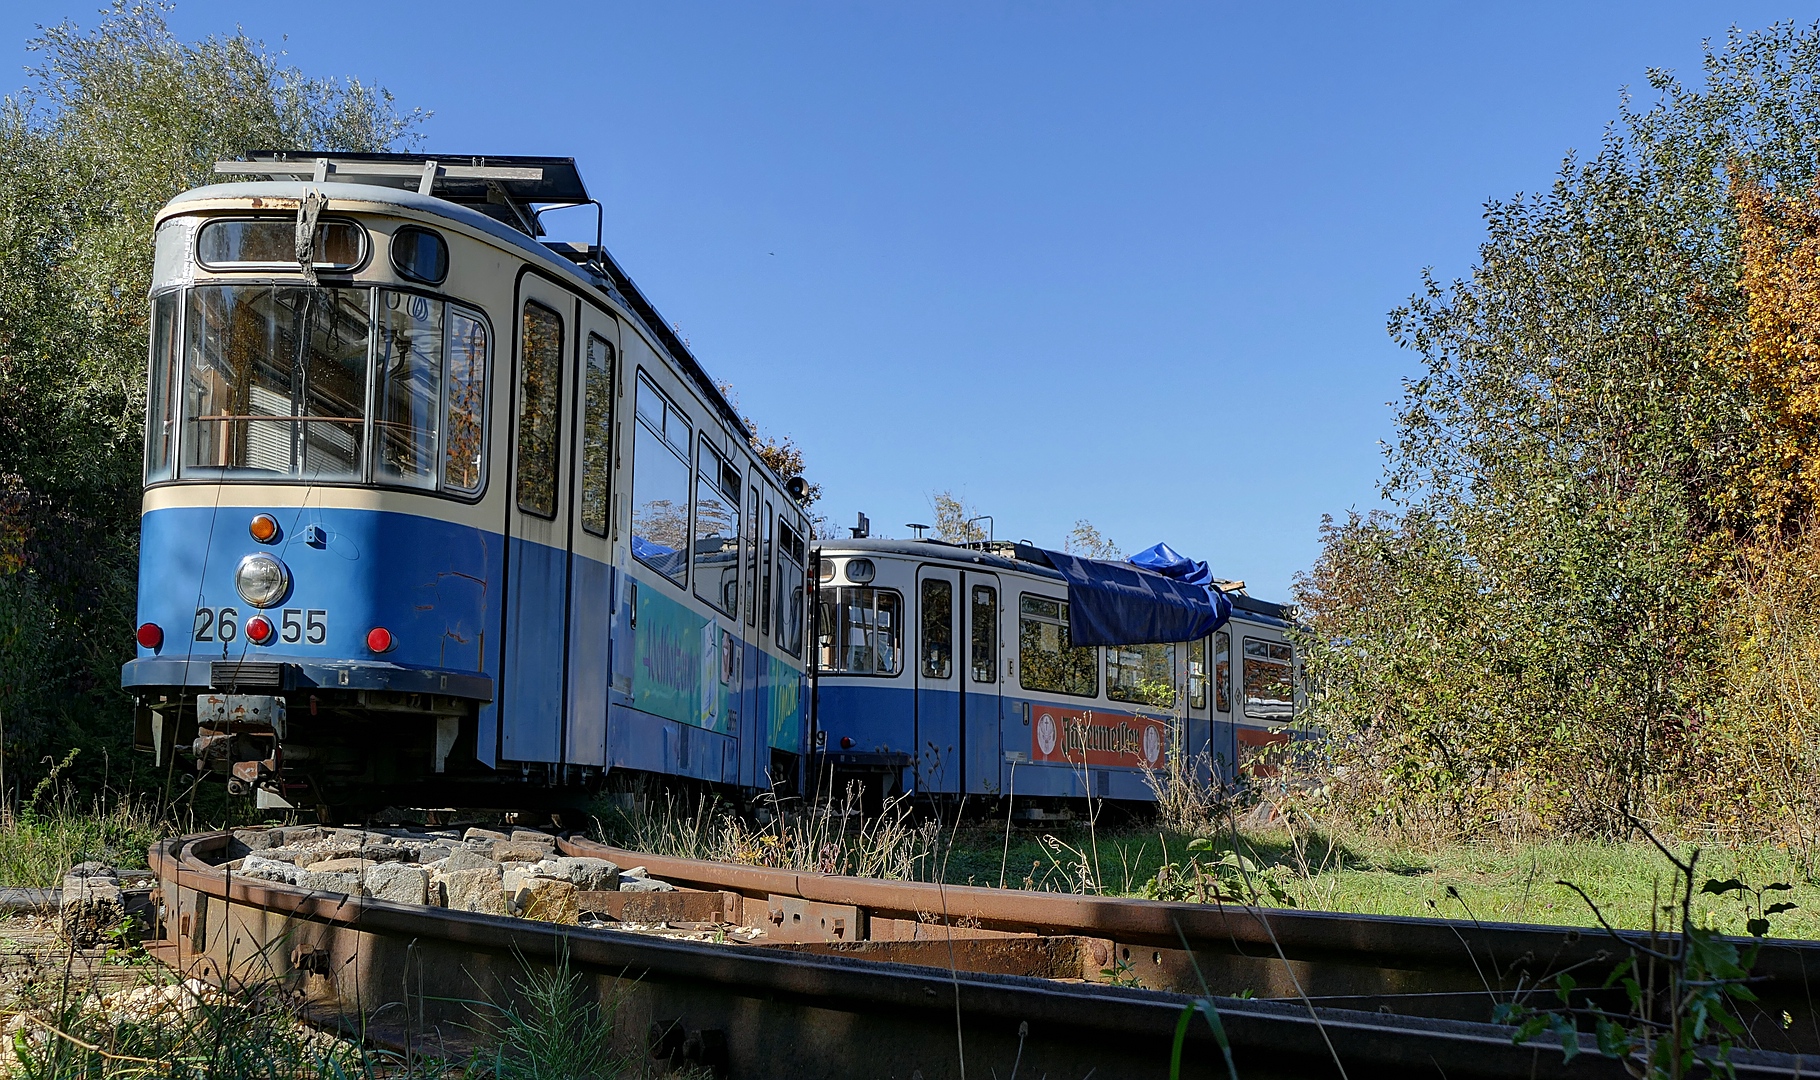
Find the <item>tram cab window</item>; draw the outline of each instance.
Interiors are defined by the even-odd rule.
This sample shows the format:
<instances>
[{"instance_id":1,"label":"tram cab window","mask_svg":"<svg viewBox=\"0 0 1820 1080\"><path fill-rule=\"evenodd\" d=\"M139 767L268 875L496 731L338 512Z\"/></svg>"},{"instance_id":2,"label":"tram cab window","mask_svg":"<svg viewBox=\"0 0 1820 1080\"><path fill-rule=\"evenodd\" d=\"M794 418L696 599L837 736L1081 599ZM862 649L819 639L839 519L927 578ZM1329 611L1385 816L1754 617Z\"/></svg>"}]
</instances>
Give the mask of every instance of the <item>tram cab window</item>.
<instances>
[{"instance_id":1,"label":"tram cab window","mask_svg":"<svg viewBox=\"0 0 1820 1080\"><path fill-rule=\"evenodd\" d=\"M1186 665L1187 672L1189 708L1197 710L1205 709L1207 702L1206 639L1201 639L1188 644Z\"/></svg>"},{"instance_id":2,"label":"tram cab window","mask_svg":"<svg viewBox=\"0 0 1820 1080\"><path fill-rule=\"evenodd\" d=\"M183 473L190 478L237 477L357 482L363 478L371 290L322 286L197 286L187 294L184 333L183 421L180 434Z\"/></svg>"},{"instance_id":3,"label":"tram cab window","mask_svg":"<svg viewBox=\"0 0 1820 1080\"><path fill-rule=\"evenodd\" d=\"M443 462L443 483L446 490L463 494L477 493L482 489L485 470L485 422L487 391L488 334L486 324L477 316L450 305L447 323L446 423Z\"/></svg>"},{"instance_id":4,"label":"tram cab window","mask_svg":"<svg viewBox=\"0 0 1820 1080\"><path fill-rule=\"evenodd\" d=\"M561 435L561 387L565 336L561 315L540 304L527 301L522 312L517 450L517 502L521 511L553 519L557 505L557 476Z\"/></svg>"},{"instance_id":5,"label":"tram cab window","mask_svg":"<svg viewBox=\"0 0 1820 1080\"><path fill-rule=\"evenodd\" d=\"M691 429L689 423L642 372L637 386L632 493L632 555L679 585L686 580L689 533L690 471L687 458Z\"/></svg>"},{"instance_id":6,"label":"tram cab window","mask_svg":"<svg viewBox=\"0 0 1820 1080\"><path fill-rule=\"evenodd\" d=\"M901 672L902 619L902 597L899 591L868 586L845 586L824 589L819 592L820 612L816 661L820 671L839 674L894 676Z\"/></svg>"},{"instance_id":7,"label":"tram cab window","mask_svg":"<svg viewBox=\"0 0 1820 1080\"><path fill-rule=\"evenodd\" d=\"M801 657L806 613L806 600L804 560L806 553L801 534L786 521L778 521L779 552L777 567L779 584L778 613L778 646L791 656Z\"/></svg>"},{"instance_id":8,"label":"tram cab window","mask_svg":"<svg viewBox=\"0 0 1820 1080\"><path fill-rule=\"evenodd\" d=\"M1230 634L1225 631L1218 631L1214 636L1214 671L1215 709L1220 712L1231 712L1230 690L1231 685Z\"/></svg>"},{"instance_id":9,"label":"tram cab window","mask_svg":"<svg viewBox=\"0 0 1820 1080\"><path fill-rule=\"evenodd\" d=\"M590 334L586 348L584 370L584 399L582 439L582 494L580 511L582 527L589 532L603 537L609 534L608 506L610 485L614 351L612 345L597 335Z\"/></svg>"},{"instance_id":10,"label":"tram cab window","mask_svg":"<svg viewBox=\"0 0 1820 1080\"><path fill-rule=\"evenodd\" d=\"M211 269L297 269L299 260L295 245L296 218L287 216L249 219L218 219L209 221L200 228L197 243L197 262ZM318 223L313 239L311 254L313 267L326 270L351 270L363 263L366 237L363 229L352 221L326 220Z\"/></svg>"},{"instance_id":11,"label":"tram cab window","mask_svg":"<svg viewBox=\"0 0 1820 1080\"><path fill-rule=\"evenodd\" d=\"M1037 595L1020 594L1019 658L1019 681L1022 688L1082 696L1098 696L1098 653L1094 647L1074 647L1070 644L1067 602Z\"/></svg>"},{"instance_id":12,"label":"tram cab window","mask_svg":"<svg viewBox=\"0 0 1820 1080\"><path fill-rule=\"evenodd\" d=\"M180 475L186 479L246 478L378 484L473 495L483 488L488 331L479 316L443 299L401 291L297 286L202 286L155 301L147 442L147 480L169 479L170 431L178 434ZM369 341L376 375L368 391ZM181 341L175 327L180 306L184 313Z\"/></svg>"},{"instance_id":13,"label":"tram cab window","mask_svg":"<svg viewBox=\"0 0 1820 1080\"><path fill-rule=\"evenodd\" d=\"M971 587L971 656L972 680L977 683L993 683L997 681L997 590L991 586L975 585Z\"/></svg>"},{"instance_id":14,"label":"tram cab window","mask_svg":"<svg viewBox=\"0 0 1820 1080\"><path fill-rule=\"evenodd\" d=\"M1105 649L1107 678L1107 696L1114 700L1160 708L1174 708L1176 689L1173 681L1175 652L1174 644L1153 644L1112 646Z\"/></svg>"},{"instance_id":15,"label":"tram cab window","mask_svg":"<svg viewBox=\"0 0 1820 1080\"><path fill-rule=\"evenodd\" d=\"M1293 717L1293 649L1287 643L1248 638L1243 638L1243 694L1246 717L1285 720Z\"/></svg>"},{"instance_id":16,"label":"tram cab window","mask_svg":"<svg viewBox=\"0 0 1820 1080\"><path fill-rule=\"evenodd\" d=\"M434 487L438 481L439 457L437 443L443 367L443 305L425 296L393 290L379 290L378 365L374 423L378 445L377 470L381 482L417 487Z\"/></svg>"},{"instance_id":17,"label":"tram cab window","mask_svg":"<svg viewBox=\"0 0 1820 1080\"><path fill-rule=\"evenodd\" d=\"M952 675L953 640L953 620L952 583L941 579L928 579L921 582L920 590L921 656L921 673L924 678L945 680Z\"/></svg>"},{"instance_id":18,"label":"tram cab window","mask_svg":"<svg viewBox=\"0 0 1820 1080\"><path fill-rule=\"evenodd\" d=\"M698 454L693 542L691 547L696 596L729 615L736 615L739 592L740 517L739 506L740 476L706 443L705 436Z\"/></svg>"},{"instance_id":19,"label":"tram cab window","mask_svg":"<svg viewBox=\"0 0 1820 1080\"><path fill-rule=\"evenodd\" d=\"M449 263L448 248L439 234L416 226L402 226L394 233L390 246L392 263L397 271L406 278L431 285L440 284L447 275Z\"/></svg>"},{"instance_id":20,"label":"tram cab window","mask_svg":"<svg viewBox=\"0 0 1820 1080\"><path fill-rule=\"evenodd\" d=\"M146 484L170 479L173 472L172 450L175 442L175 411L179 396L175 383L181 369L179 346L177 335L180 293L162 294L153 301L152 346L149 369L147 423L144 474Z\"/></svg>"}]
</instances>

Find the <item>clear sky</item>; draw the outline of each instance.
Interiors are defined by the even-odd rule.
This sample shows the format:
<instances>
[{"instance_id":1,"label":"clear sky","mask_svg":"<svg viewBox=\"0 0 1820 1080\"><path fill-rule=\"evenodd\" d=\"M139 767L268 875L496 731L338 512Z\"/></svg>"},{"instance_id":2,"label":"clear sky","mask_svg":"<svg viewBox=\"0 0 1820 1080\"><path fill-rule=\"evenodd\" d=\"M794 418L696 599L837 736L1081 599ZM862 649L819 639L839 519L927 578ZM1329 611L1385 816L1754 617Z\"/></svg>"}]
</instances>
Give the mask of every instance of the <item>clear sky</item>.
<instances>
[{"instance_id":1,"label":"clear sky","mask_svg":"<svg viewBox=\"0 0 1820 1080\"><path fill-rule=\"evenodd\" d=\"M1545 186L1569 149L1591 147L1650 65L1698 77L1701 39L1816 12L1795 3L1260 4L1068 3L390 4L374 0L255 5L183 0L169 18L186 39L246 28L314 75L355 75L431 111L422 148L449 153L573 155L606 211L607 245L762 427L798 440L836 526L865 510L878 532L905 537L904 523L931 520L930 493L949 488L995 518L997 535L1055 545L1084 517L1131 552L1161 539L1273 599L1315 558L1320 515L1373 506L1399 380L1416 365L1385 336L1386 313L1414 288L1424 265L1454 277L1472 264L1484 200ZM22 86L35 24L96 21L95 4L23 2L0 9L0 40L17 62L0 86ZM592 238L592 212L570 212L567 238Z\"/></svg>"}]
</instances>

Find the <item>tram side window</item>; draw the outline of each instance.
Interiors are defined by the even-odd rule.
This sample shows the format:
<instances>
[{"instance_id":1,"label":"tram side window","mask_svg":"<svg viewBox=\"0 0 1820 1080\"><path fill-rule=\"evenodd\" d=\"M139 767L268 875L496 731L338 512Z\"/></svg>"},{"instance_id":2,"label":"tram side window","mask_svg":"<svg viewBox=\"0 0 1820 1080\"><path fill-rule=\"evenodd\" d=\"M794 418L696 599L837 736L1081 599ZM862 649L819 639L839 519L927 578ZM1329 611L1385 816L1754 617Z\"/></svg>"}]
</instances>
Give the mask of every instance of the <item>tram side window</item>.
<instances>
[{"instance_id":1,"label":"tram side window","mask_svg":"<svg viewBox=\"0 0 1820 1080\"><path fill-rule=\"evenodd\" d=\"M519 426L517 442L517 504L522 511L548 518L555 517L557 502L557 477L560 442L560 412L563 341L563 321L557 313L535 302L526 302L522 315Z\"/></svg>"},{"instance_id":2,"label":"tram side window","mask_svg":"<svg viewBox=\"0 0 1820 1080\"><path fill-rule=\"evenodd\" d=\"M438 451L437 442L443 367L443 303L418 294L380 289L378 309L378 378L374 424L378 441L377 470L381 482L414 487L434 487L437 482Z\"/></svg>"},{"instance_id":3,"label":"tram side window","mask_svg":"<svg viewBox=\"0 0 1820 1080\"><path fill-rule=\"evenodd\" d=\"M446 424L443 463L443 484L446 490L458 493L477 493L483 485L485 453L484 437L487 388L487 328L479 317L451 306L447 326Z\"/></svg>"},{"instance_id":4,"label":"tram side window","mask_svg":"<svg viewBox=\"0 0 1820 1080\"><path fill-rule=\"evenodd\" d=\"M584 374L583 444L581 522L584 529L603 538L609 534L608 508L610 491L613 379L614 355L612 345L597 335L590 334L586 348Z\"/></svg>"},{"instance_id":5,"label":"tram side window","mask_svg":"<svg viewBox=\"0 0 1820 1080\"><path fill-rule=\"evenodd\" d=\"M779 552L777 569L779 583L778 642L780 649L793 656L801 657L806 611L804 558L806 553L800 534L788 523L781 520L778 524Z\"/></svg>"},{"instance_id":6,"label":"tram side window","mask_svg":"<svg viewBox=\"0 0 1820 1080\"><path fill-rule=\"evenodd\" d=\"M1217 712L1229 712L1231 708L1230 695L1230 637L1227 631L1219 631L1214 636L1214 671L1215 705Z\"/></svg>"},{"instance_id":7,"label":"tram side window","mask_svg":"<svg viewBox=\"0 0 1820 1080\"><path fill-rule=\"evenodd\" d=\"M635 557L681 586L685 582L689 534L690 470L687 457L690 440L690 424L641 372L637 389L633 471L631 551Z\"/></svg>"},{"instance_id":8,"label":"tram side window","mask_svg":"<svg viewBox=\"0 0 1820 1080\"><path fill-rule=\"evenodd\" d=\"M996 588L976 584L971 590L971 654L972 680L977 683L996 683L997 609Z\"/></svg>"},{"instance_id":9,"label":"tram side window","mask_svg":"<svg viewBox=\"0 0 1820 1080\"><path fill-rule=\"evenodd\" d=\"M166 293L153 300L153 328L149 375L146 443L144 476L147 483L170 479L173 473L172 448L175 425L174 413L178 396L175 383L179 370L177 326L179 293Z\"/></svg>"},{"instance_id":10,"label":"tram side window","mask_svg":"<svg viewBox=\"0 0 1820 1080\"><path fill-rule=\"evenodd\" d=\"M760 591L760 633L767 635L771 633L773 538L775 515L773 504L767 499L764 504L760 561L761 586Z\"/></svg>"},{"instance_id":11,"label":"tram side window","mask_svg":"<svg viewBox=\"0 0 1820 1080\"><path fill-rule=\"evenodd\" d=\"M1142 644L1106 648L1107 696L1114 700L1160 708L1174 708L1176 692L1173 680L1175 649L1174 644Z\"/></svg>"},{"instance_id":12,"label":"tram side window","mask_svg":"<svg viewBox=\"0 0 1820 1080\"><path fill-rule=\"evenodd\" d=\"M698 455L698 472L696 482L695 525L692 547L696 595L728 615L736 615L739 589L739 477L706 442L705 436Z\"/></svg>"},{"instance_id":13,"label":"tram side window","mask_svg":"<svg viewBox=\"0 0 1820 1080\"><path fill-rule=\"evenodd\" d=\"M946 580L931 579L921 582L920 608L921 632L921 673L924 678L945 680L952 674L953 622L952 583Z\"/></svg>"},{"instance_id":14,"label":"tram side window","mask_svg":"<svg viewBox=\"0 0 1820 1080\"><path fill-rule=\"evenodd\" d=\"M821 671L840 674L895 676L901 671L902 617L902 596L895 590L858 585L825 589L820 592L820 617L818 626L817 663Z\"/></svg>"},{"instance_id":15,"label":"tram side window","mask_svg":"<svg viewBox=\"0 0 1820 1080\"><path fill-rule=\"evenodd\" d=\"M326 287L245 285L196 287L189 292L184 321L182 464L184 476L231 476L319 481L357 481L363 478L371 290Z\"/></svg>"},{"instance_id":16,"label":"tram side window","mask_svg":"<svg viewBox=\"0 0 1820 1080\"><path fill-rule=\"evenodd\" d=\"M1019 678L1022 688L1083 696L1096 696L1098 692L1098 656L1095 647L1071 647L1068 623L1068 604L1064 601L1027 594L1020 594Z\"/></svg>"},{"instance_id":17,"label":"tram side window","mask_svg":"<svg viewBox=\"0 0 1820 1080\"><path fill-rule=\"evenodd\" d=\"M1207 707L1206 639L1201 639L1188 644L1187 663L1189 708L1198 710Z\"/></svg>"},{"instance_id":18,"label":"tram side window","mask_svg":"<svg viewBox=\"0 0 1820 1080\"><path fill-rule=\"evenodd\" d=\"M1290 719L1293 715L1293 651L1291 646L1284 643L1245 638L1243 642L1243 693L1246 716L1263 719Z\"/></svg>"},{"instance_id":19,"label":"tram side window","mask_svg":"<svg viewBox=\"0 0 1820 1080\"><path fill-rule=\"evenodd\" d=\"M746 622L749 627L756 626L758 607L758 572L759 552L758 535L760 511L760 499L757 487L750 487L744 533L746 549L746 594L748 598L746 610Z\"/></svg>"}]
</instances>

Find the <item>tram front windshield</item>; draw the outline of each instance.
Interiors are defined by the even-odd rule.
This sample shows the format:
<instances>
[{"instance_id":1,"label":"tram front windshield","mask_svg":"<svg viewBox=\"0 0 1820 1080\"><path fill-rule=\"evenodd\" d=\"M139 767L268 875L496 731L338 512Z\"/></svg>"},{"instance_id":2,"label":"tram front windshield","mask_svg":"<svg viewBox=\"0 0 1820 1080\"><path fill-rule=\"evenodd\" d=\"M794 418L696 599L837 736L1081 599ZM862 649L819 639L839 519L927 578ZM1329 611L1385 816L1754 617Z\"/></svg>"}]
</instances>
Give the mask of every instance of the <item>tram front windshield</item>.
<instances>
[{"instance_id":1,"label":"tram front windshield","mask_svg":"<svg viewBox=\"0 0 1820 1080\"><path fill-rule=\"evenodd\" d=\"M146 481L171 479L173 458L178 480L257 479L275 482L362 482L463 492L479 490L486 334L480 319L443 300L398 290L294 285L202 285L154 300L154 338Z\"/></svg>"}]
</instances>

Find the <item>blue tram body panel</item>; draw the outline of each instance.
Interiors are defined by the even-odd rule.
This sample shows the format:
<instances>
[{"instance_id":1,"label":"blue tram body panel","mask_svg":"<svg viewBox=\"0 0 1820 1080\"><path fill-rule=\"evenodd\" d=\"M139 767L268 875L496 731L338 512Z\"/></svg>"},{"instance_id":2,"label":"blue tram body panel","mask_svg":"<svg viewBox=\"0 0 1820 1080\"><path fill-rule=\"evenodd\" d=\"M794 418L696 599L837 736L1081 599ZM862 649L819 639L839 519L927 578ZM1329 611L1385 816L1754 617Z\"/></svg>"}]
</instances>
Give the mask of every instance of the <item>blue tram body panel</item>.
<instances>
[{"instance_id":1,"label":"blue tram body panel","mask_svg":"<svg viewBox=\"0 0 1820 1080\"><path fill-rule=\"evenodd\" d=\"M140 647L127 672L127 684L208 687L210 660L298 660L322 663L362 662L491 678L496 667L499 612L493 603L494 584L501 579L503 547L500 535L442 520L395 512L272 505L268 507L176 507L151 510L142 515L138 619L162 627L165 639L159 649ZM243 556L262 551L277 556L290 571L291 584L282 601L263 611L245 602L236 591L233 575ZM272 544L261 544L248 536L247 521L261 511L279 520L281 533ZM270 645L255 645L244 635L245 622L260 613L280 630ZM377 626L390 631L396 644L390 652L376 655L367 648L367 633ZM233 640L221 641L221 612L232 611ZM164 681L174 669L180 676L174 683Z\"/></svg>"}]
</instances>

